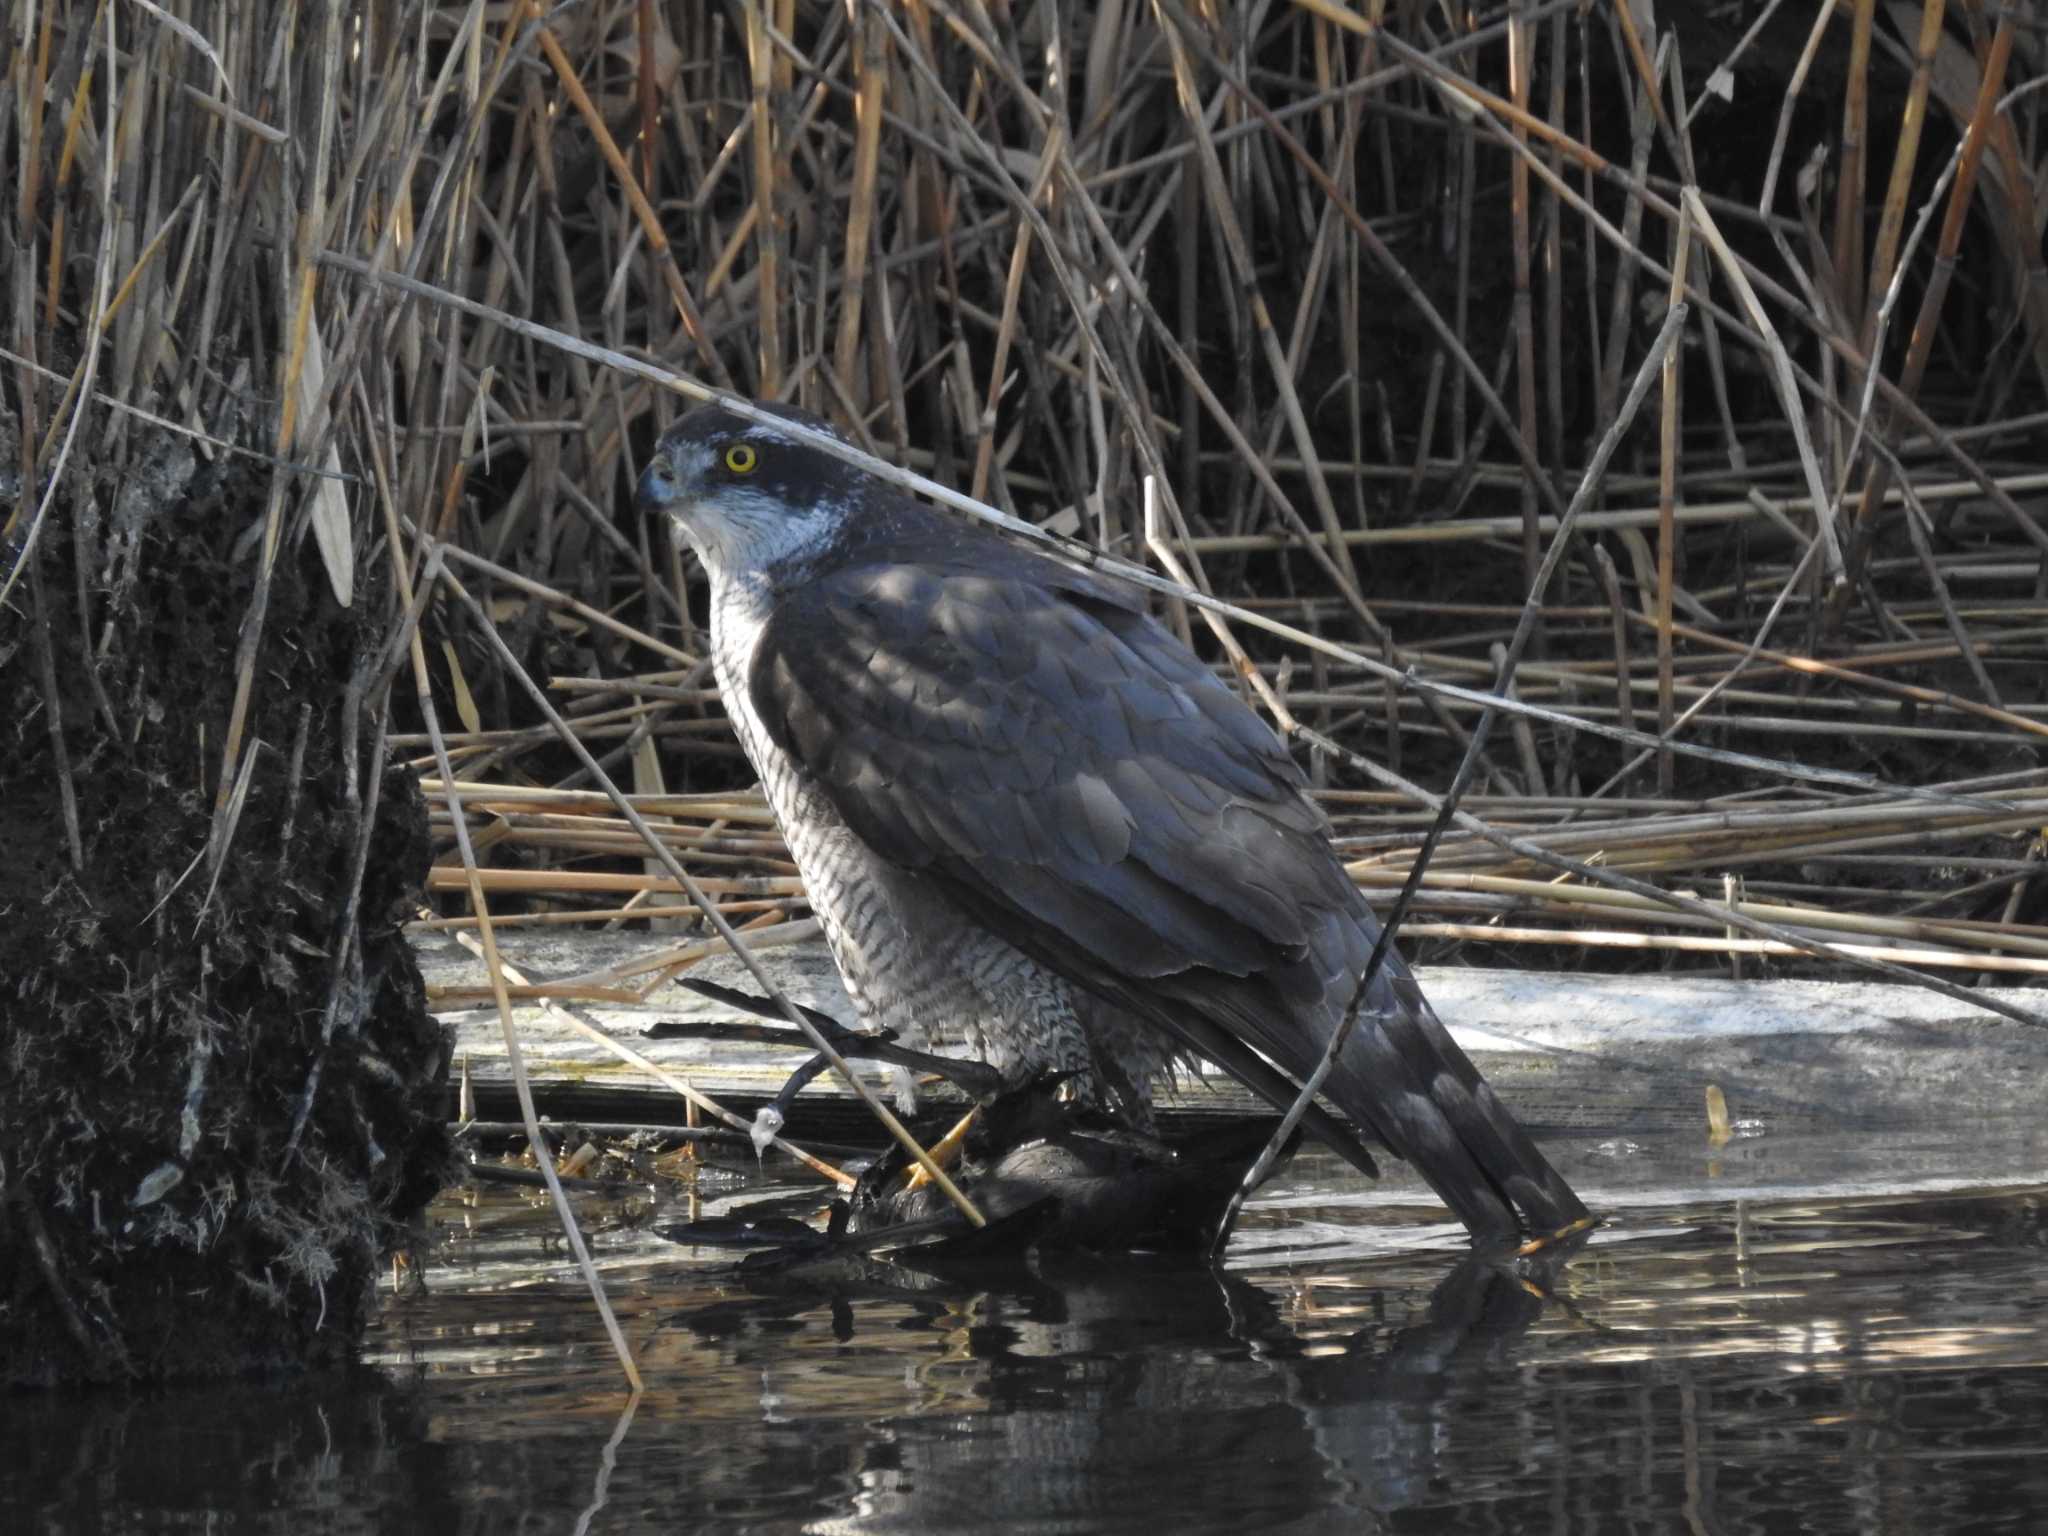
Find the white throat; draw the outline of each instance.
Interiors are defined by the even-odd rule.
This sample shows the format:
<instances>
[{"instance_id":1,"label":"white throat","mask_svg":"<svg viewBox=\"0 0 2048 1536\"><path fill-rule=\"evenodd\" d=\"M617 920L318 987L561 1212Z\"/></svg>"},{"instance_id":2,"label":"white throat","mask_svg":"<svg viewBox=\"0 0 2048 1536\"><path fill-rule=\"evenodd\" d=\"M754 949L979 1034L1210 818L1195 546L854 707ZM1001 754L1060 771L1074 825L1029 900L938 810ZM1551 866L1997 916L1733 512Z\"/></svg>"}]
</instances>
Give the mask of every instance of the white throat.
<instances>
[{"instance_id":1,"label":"white throat","mask_svg":"<svg viewBox=\"0 0 2048 1536\"><path fill-rule=\"evenodd\" d=\"M698 498L674 518L675 526L699 556L716 589L726 580L737 577L758 578L764 573L804 562L824 549L852 510L834 501L794 509L773 497L743 487L726 487Z\"/></svg>"}]
</instances>

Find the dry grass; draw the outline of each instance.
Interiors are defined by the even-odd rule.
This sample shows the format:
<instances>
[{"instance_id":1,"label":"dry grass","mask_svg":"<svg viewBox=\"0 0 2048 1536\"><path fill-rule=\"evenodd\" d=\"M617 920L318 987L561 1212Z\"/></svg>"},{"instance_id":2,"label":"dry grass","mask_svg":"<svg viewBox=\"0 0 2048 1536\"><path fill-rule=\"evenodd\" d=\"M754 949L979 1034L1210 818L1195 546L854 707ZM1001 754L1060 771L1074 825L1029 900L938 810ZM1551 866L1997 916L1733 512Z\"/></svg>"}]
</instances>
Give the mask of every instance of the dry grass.
<instances>
[{"instance_id":1,"label":"dry grass","mask_svg":"<svg viewBox=\"0 0 2048 1536\"><path fill-rule=\"evenodd\" d=\"M389 677L411 655L417 688L388 702L394 749L431 774L442 867L435 884L508 921L626 921L696 885L737 921L801 910L801 893L717 714L677 552L627 510L641 456L689 396L713 387L799 399L847 423L873 452L1120 559L1186 573L1306 752L1368 887L1395 887L1469 749L1472 786L1420 886L1409 935L1545 963L1637 948L1664 964L1906 965L1933 978L2036 973L2048 959L2039 888L2048 536L2042 525L2048 294L2034 193L2048 39L2017 10L1974 3L1814 8L1714 7L1650 36L1619 6L1560 0L1462 10L1314 0L1241 6L607 0L572 6L40 3L12 7L1 99L16 192L0 233L8 338L0 397L19 427L4 583L53 518L78 530L81 592L132 556L120 507L180 436L202 455L254 455L269 488L248 529L247 559L318 561L337 599L378 604ZM231 840L244 714L271 645L260 592L241 630L236 708L207 729L206 787ZM537 680L589 757L569 753L526 681ZM647 833L594 785L629 785ZM1157 477L1156 541L1139 515L1144 476Z\"/></svg>"}]
</instances>

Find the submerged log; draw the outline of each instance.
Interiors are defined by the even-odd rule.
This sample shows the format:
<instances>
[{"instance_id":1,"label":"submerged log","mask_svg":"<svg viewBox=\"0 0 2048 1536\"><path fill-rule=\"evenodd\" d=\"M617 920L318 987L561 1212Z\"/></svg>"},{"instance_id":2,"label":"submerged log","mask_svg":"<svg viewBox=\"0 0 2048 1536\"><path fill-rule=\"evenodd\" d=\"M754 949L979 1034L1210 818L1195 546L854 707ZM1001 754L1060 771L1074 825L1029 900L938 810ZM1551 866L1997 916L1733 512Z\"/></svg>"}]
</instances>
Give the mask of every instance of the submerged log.
<instances>
[{"instance_id":1,"label":"submerged log","mask_svg":"<svg viewBox=\"0 0 2048 1536\"><path fill-rule=\"evenodd\" d=\"M257 623L268 471L237 457L200 461L185 439L170 438L117 485L74 474L0 620L0 838L0 1363L0 1386L93 1380L147 1380L347 1363L370 1316L380 1259L439 1184L447 1158L443 1111L448 1053L399 925L420 890L428 860L425 809L410 775L386 775L375 664L386 608L359 582L352 608L339 605L309 540L279 547ZM224 770L223 738L243 690L248 701L238 754Z\"/></svg>"}]
</instances>

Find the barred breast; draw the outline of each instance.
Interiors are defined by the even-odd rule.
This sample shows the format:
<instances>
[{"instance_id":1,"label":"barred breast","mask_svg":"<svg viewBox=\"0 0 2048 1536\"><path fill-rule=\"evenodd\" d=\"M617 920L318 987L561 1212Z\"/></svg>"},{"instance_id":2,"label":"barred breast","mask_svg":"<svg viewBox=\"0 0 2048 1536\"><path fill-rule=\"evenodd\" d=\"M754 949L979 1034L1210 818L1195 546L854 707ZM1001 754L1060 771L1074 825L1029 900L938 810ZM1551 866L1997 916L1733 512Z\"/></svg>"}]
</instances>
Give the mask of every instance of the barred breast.
<instances>
[{"instance_id":1,"label":"barred breast","mask_svg":"<svg viewBox=\"0 0 2048 1536\"><path fill-rule=\"evenodd\" d=\"M747 687L753 655L769 612L770 594L758 583L735 577L715 585L712 604L714 669L721 697L778 823L864 1027L893 1029L907 1044L963 1045L1009 1076L1071 1070L1086 1093L1094 1082L1091 1030L1142 1099L1165 1055L1151 1035L965 916L912 872L889 864L862 843L792 757L774 743L755 709Z\"/></svg>"}]
</instances>

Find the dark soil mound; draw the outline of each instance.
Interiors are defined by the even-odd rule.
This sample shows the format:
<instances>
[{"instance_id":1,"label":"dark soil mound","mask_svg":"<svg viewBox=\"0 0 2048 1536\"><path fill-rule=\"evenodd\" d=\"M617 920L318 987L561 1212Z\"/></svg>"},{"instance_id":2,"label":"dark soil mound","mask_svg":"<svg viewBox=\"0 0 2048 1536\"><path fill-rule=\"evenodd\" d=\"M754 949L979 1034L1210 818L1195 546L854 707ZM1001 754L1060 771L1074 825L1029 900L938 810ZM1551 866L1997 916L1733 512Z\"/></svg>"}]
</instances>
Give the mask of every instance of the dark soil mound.
<instances>
[{"instance_id":1,"label":"dark soil mound","mask_svg":"<svg viewBox=\"0 0 2048 1536\"><path fill-rule=\"evenodd\" d=\"M277 554L239 760L253 756L238 814L219 815L223 729L236 695L237 653L262 557L240 534L261 526L267 476L177 448L155 456L160 475L76 494L114 509L109 521L54 517L0 624L0 1088L0 1384L178 1377L346 1362L354 1356L382 1257L436 1187L445 1162L447 1049L398 926L416 900L428 861L425 809L410 775L385 775L372 676L382 603L364 591L349 610L333 600L310 544Z\"/></svg>"}]
</instances>

